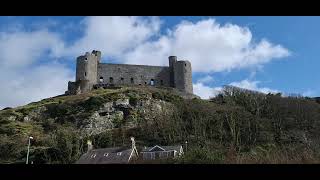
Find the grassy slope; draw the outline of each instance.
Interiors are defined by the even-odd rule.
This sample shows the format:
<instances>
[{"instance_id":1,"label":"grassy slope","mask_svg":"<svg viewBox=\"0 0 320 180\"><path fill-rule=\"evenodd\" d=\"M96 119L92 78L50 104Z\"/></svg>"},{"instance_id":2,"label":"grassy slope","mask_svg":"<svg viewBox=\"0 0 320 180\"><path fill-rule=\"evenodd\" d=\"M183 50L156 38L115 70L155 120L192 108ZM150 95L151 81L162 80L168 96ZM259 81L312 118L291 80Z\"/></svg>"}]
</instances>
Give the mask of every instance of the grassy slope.
<instances>
[{"instance_id":1,"label":"grassy slope","mask_svg":"<svg viewBox=\"0 0 320 180\"><path fill-rule=\"evenodd\" d=\"M20 107L0 111L0 151L2 150L0 157L0 162L5 163L19 163L25 160L27 141L28 136L32 135L34 138L31 154L35 157L30 158L39 163L73 163L85 150L85 142L89 137L79 137L78 127L79 121L84 121L93 111L97 110L103 103L113 101L123 97L129 97L132 104L139 99L153 98L162 98L167 100L178 99L182 99L177 96L170 94L166 89L162 89L143 87L123 87L119 89L103 89L95 90L89 93L70 96L59 96L42 100L38 102L34 102ZM42 107L46 107L45 111L41 113L44 117L37 117L30 121L24 118L31 115ZM96 142L97 146L102 145L114 145L118 139L113 142Z\"/></svg>"},{"instance_id":2,"label":"grassy slope","mask_svg":"<svg viewBox=\"0 0 320 180\"><path fill-rule=\"evenodd\" d=\"M191 100L185 100L164 89L129 87L124 87L120 89L98 90L85 94L73 96L62 96L47 99L9 110L0 111L0 152L0 159L2 163L19 163L25 160L27 141L27 136L31 134L35 137L31 151L31 159L36 163L72 163L77 160L82 153L86 151L86 140L91 139L96 148L125 145L130 143L129 137L134 136L137 141L137 145L141 147L157 144L167 145L182 144L188 140L188 147L186 155L181 159L169 163L310 163L319 162L319 138L320 127L319 123L320 111L320 105L312 100L301 98L285 98L277 96L263 96L247 93L242 93L220 96L211 101L195 99ZM77 125L80 118L85 119L87 114L97 109L102 103L115 100L124 96L130 97L130 103L142 98L160 99L174 104L173 115L159 114L154 118L146 120L142 115L134 114L139 120L138 128L128 129L122 127L90 137L80 137ZM23 121L23 117L42 106L47 107L46 118L39 118L33 121ZM8 119L11 115L17 117L15 121Z\"/></svg>"}]
</instances>

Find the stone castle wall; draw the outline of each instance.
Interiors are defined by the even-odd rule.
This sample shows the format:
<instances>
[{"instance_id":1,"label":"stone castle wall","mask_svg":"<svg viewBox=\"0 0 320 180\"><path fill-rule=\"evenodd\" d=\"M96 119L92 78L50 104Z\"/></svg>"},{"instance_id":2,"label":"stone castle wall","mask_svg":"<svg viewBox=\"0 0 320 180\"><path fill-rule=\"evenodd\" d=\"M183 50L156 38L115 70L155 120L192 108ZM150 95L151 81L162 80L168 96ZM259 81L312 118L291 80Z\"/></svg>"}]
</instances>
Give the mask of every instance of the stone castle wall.
<instances>
[{"instance_id":1,"label":"stone castle wall","mask_svg":"<svg viewBox=\"0 0 320 180\"><path fill-rule=\"evenodd\" d=\"M182 92L186 93L193 94L192 75L191 63L188 61L177 61L177 56L169 56L169 66L155 66L139 65L117 64L100 63L101 57L101 51L94 51L91 53L87 52L86 54L77 58L76 75L76 82L68 82L68 90L65 94L77 94L90 91L94 85L101 84L126 85L146 85L157 86L172 87Z\"/></svg>"},{"instance_id":2,"label":"stone castle wall","mask_svg":"<svg viewBox=\"0 0 320 180\"><path fill-rule=\"evenodd\" d=\"M169 67L153 66L134 65L114 64L106 64L102 63L98 65L98 76L99 82L108 83L119 85L125 84L130 85L144 85L165 86L170 87L170 74Z\"/></svg>"}]
</instances>

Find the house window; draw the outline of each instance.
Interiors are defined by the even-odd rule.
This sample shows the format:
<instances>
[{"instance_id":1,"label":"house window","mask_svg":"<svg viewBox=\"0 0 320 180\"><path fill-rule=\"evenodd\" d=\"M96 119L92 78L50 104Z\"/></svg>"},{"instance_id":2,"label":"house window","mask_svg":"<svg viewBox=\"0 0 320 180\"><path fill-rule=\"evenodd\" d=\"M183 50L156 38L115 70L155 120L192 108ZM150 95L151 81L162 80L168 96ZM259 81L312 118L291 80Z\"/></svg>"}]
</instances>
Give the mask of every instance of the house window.
<instances>
[{"instance_id":1,"label":"house window","mask_svg":"<svg viewBox=\"0 0 320 180\"><path fill-rule=\"evenodd\" d=\"M103 81L103 77L100 77L100 83L104 82Z\"/></svg>"},{"instance_id":2,"label":"house window","mask_svg":"<svg viewBox=\"0 0 320 180\"><path fill-rule=\"evenodd\" d=\"M160 158L168 158L168 151L164 151L166 152L160 152Z\"/></svg>"},{"instance_id":3,"label":"house window","mask_svg":"<svg viewBox=\"0 0 320 180\"><path fill-rule=\"evenodd\" d=\"M163 85L163 80L160 80L161 85Z\"/></svg>"},{"instance_id":4,"label":"house window","mask_svg":"<svg viewBox=\"0 0 320 180\"><path fill-rule=\"evenodd\" d=\"M131 84L134 84L134 80L135 79L131 78Z\"/></svg>"},{"instance_id":5,"label":"house window","mask_svg":"<svg viewBox=\"0 0 320 180\"><path fill-rule=\"evenodd\" d=\"M150 153L151 155L151 159L155 159L155 153Z\"/></svg>"},{"instance_id":6,"label":"house window","mask_svg":"<svg viewBox=\"0 0 320 180\"><path fill-rule=\"evenodd\" d=\"M143 155L143 159L148 159L148 154L146 153L142 153Z\"/></svg>"},{"instance_id":7,"label":"house window","mask_svg":"<svg viewBox=\"0 0 320 180\"><path fill-rule=\"evenodd\" d=\"M113 78L111 76L109 79L110 84L111 83L113 83Z\"/></svg>"},{"instance_id":8,"label":"house window","mask_svg":"<svg viewBox=\"0 0 320 180\"><path fill-rule=\"evenodd\" d=\"M87 74L85 71L85 76L86 78Z\"/></svg>"},{"instance_id":9,"label":"house window","mask_svg":"<svg viewBox=\"0 0 320 180\"><path fill-rule=\"evenodd\" d=\"M175 157L175 155L174 151L170 151L169 155L172 157Z\"/></svg>"}]
</instances>

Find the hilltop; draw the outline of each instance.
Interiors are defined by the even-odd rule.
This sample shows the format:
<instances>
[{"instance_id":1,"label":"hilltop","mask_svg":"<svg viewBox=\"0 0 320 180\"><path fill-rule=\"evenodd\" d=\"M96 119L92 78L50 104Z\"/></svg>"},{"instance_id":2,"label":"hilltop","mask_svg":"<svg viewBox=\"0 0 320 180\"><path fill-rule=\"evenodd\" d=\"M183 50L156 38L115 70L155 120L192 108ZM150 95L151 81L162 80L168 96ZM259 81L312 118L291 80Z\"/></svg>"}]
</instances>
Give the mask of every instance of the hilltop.
<instances>
[{"instance_id":1,"label":"hilltop","mask_svg":"<svg viewBox=\"0 0 320 180\"><path fill-rule=\"evenodd\" d=\"M264 94L233 88L225 88L222 94L209 100L202 100L196 97L192 98L184 98L177 92L169 88L139 87L122 87L111 89L100 89L77 95L53 97L19 107L0 111L0 163L25 163L28 136L33 136L34 140L31 147L30 160L36 163L74 163L87 150L86 141L91 139L95 148L100 148L129 145L131 136L135 137L138 147L148 146L158 144L164 145L179 144L184 145L185 141L188 141L187 151L184 157L169 163L319 163L320 105L313 99L302 97L282 97L278 94Z\"/></svg>"}]
</instances>

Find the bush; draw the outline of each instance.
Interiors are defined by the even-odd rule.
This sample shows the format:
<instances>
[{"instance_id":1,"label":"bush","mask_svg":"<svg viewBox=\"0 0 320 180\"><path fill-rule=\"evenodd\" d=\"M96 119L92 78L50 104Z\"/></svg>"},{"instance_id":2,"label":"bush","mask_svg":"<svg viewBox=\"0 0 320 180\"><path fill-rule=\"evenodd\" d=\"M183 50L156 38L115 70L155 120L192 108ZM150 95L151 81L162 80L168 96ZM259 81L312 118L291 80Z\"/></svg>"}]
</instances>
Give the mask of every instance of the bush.
<instances>
[{"instance_id":1,"label":"bush","mask_svg":"<svg viewBox=\"0 0 320 180\"><path fill-rule=\"evenodd\" d=\"M82 104L83 107L88 111L92 111L98 109L105 101L102 97L96 96L92 97L91 97Z\"/></svg>"},{"instance_id":2,"label":"bush","mask_svg":"<svg viewBox=\"0 0 320 180\"><path fill-rule=\"evenodd\" d=\"M222 163L224 160L224 154L221 152L204 148L195 148L185 153L185 155L180 158L178 162L180 163L187 164L209 164Z\"/></svg>"},{"instance_id":3,"label":"bush","mask_svg":"<svg viewBox=\"0 0 320 180\"><path fill-rule=\"evenodd\" d=\"M136 106L138 103L138 98L136 97L130 97L129 100L129 104L133 106Z\"/></svg>"}]
</instances>

